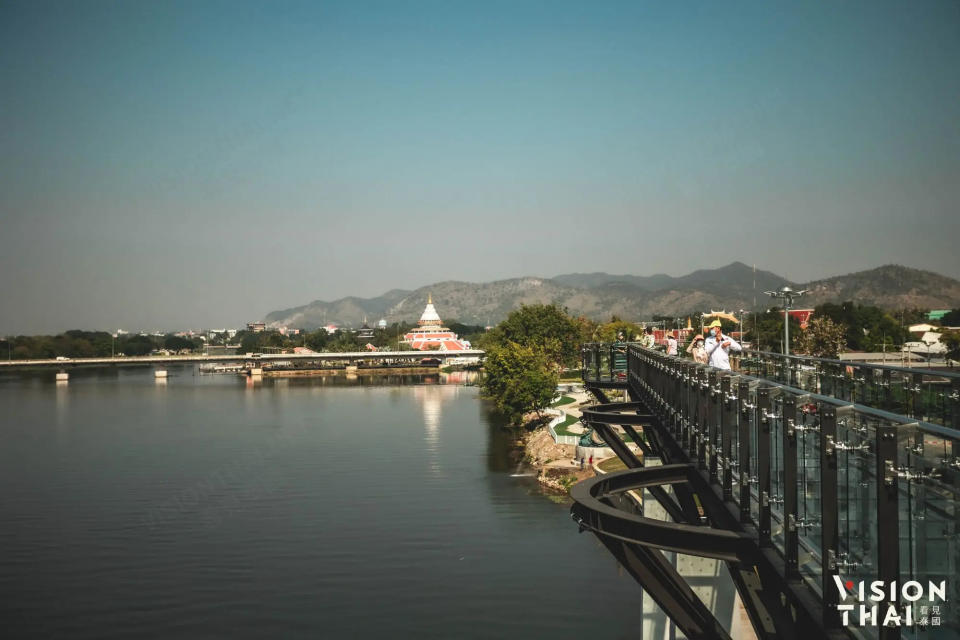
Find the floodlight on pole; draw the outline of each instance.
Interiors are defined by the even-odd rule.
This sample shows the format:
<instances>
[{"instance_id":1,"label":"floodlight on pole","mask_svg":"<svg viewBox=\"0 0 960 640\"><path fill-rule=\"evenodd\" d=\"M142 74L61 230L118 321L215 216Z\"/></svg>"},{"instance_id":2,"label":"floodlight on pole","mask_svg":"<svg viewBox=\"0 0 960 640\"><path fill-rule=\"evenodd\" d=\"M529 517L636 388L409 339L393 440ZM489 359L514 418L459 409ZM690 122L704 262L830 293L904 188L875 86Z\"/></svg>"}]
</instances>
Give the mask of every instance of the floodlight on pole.
<instances>
[{"instance_id":1,"label":"floodlight on pole","mask_svg":"<svg viewBox=\"0 0 960 640\"><path fill-rule=\"evenodd\" d=\"M774 299L782 300L785 309L784 318L784 354L789 356L789 312L795 299L800 297L809 291L807 290L794 291L790 286L784 286L776 291L765 291L764 293Z\"/></svg>"}]
</instances>

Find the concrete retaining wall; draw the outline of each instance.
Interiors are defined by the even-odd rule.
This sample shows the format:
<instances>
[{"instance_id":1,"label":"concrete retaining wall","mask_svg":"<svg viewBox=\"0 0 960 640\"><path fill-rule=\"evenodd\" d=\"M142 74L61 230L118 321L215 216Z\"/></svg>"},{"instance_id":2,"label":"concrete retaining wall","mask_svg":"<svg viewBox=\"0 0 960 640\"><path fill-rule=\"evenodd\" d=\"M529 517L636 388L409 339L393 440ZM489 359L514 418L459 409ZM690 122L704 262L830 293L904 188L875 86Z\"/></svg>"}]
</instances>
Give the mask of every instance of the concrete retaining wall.
<instances>
[{"instance_id":1,"label":"concrete retaining wall","mask_svg":"<svg viewBox=\"0 0 960 640\"><path fill-rule=\"evenodd\" d=\"M566 420L567 415L564 411L557 409L547 409L545 412L549 415L555 416L548 425L548 430L551 436L557 444L574 445L578 445L580 440L578 436L558 435L554 428Z\"/></svg>"}]
</instances>

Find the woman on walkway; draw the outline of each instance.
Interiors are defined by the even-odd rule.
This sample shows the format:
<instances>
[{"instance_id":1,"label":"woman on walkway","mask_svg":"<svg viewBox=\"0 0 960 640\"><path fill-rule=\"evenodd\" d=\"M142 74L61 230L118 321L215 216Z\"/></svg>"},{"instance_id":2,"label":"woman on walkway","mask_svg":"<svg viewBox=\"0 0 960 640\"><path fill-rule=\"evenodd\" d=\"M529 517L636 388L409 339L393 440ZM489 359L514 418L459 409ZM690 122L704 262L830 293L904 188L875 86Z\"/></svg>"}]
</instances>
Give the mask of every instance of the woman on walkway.
<instances>
[{"instance_id":1,"label":"woman on walkway","mask_svg":"<svg viewBox=\"0 0 960 640\"><path fill-rule=\"evenodd\" d=\"M686 351L687 353L691 354L695 362L705 364L709 361L704 347L704 339L701 334L697 334L692 340Z\"/></svg>"}]
</instances>

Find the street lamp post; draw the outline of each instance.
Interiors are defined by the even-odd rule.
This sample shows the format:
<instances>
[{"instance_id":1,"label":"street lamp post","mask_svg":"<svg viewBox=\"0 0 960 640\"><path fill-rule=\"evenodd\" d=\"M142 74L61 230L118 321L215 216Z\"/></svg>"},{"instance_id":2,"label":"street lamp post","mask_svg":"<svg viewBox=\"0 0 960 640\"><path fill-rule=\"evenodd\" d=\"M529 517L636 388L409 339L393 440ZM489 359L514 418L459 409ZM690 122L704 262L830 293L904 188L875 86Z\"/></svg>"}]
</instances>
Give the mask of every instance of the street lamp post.
<instances>
[{"instance_id":1,"label":"street lamp post","mask_svg":"<svg viewBox=\"0 0 960 640\"><path fill-rule=\"evenodd\" d=\"M744 309L740 309L739 312L740 313L739 324L741 335L740 334L741 343L743 343L746 332L745 316L748 312Z\"/></svg>"},{"instance_id":2,"label":"street lamp post","mask_svg":"<svg viewBox=\"0 0 960 640\"><path fill-rule=\"evenodd\" d=\"M785 309L784 318L784 354L788 356L790 351L789 340L789 312L793 304L795 298L798 298L807 292L807 290L794 291L790 286L784 286L776 291L766 291L764 293L772 298L781 300Z\"/></svg>"},{"instance_id":3,"label":"street lamp post","mask_svg":"<svg viewBox=\"0 0 960 640\"><path fill-rule=\"evenodd\" d=\"M766 291L764 293L772 298L782 300L784 307L784 344L783 349L784 355L789 355L790 351L789 338L789 312L795 298L798 298L807 292L806 290L795 291L788 286L784 286L776 291ZM785 361L785 380L787 385L791 385L791 368L788 361Z\"/></svg>"}]
</instances>

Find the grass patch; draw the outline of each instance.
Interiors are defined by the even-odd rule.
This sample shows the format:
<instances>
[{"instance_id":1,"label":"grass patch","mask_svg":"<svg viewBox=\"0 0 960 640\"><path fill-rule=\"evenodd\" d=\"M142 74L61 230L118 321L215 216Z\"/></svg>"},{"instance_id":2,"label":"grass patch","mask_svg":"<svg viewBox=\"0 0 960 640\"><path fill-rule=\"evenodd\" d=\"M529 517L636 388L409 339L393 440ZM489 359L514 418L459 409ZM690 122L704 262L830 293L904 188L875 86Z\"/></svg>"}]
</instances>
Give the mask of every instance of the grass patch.
<instances>
[{"instance_id":1,"label":"grass patch","mask_svg":"<svg viewBox=\"0 0 960 640\"><path fill-rule=\"evenodd\" d=\"M561 406L575 402L575 399L569 396L564 395L558 400L551 405L551 407L557 407Z\"/></svg>"},{"instance_id":2,"label":"grass patch","mask_svg":"<svg viewBox=\"0 0 960 640\"><path fill-rule=\"evenodd\" d=\"M558 436L565 435L574 436L578 437L583 434L571 433L566 427L579 423L579 417L568 414L565 420L553 428Z\"/></svg>"},{"instance_id":3,"label":"grass patch","mask_svg":"<svg viewBox=\"0 0 960 640\"><path fill-rule=\"evenodd\" d=\"M581 437L584 433L575 433L568 430L567 427L575 424L579 424L579 417L568 414L565 420L553 428L558 436L570 436ZM620 434L621 438L624 442L629 443L634 441L627 435L625 434Z\"/></svg>"},{"instance_id":4,"label":"grass patch","mask_svg":"<svg viewBox=\"0 0 960 640\"><path fill-rule=\"evenodd\" d=\"M603 461L596 466L602 470L608 473L625 470L627 469L626 465L617 457L613 457Z\"/></svg>"}]
</instances>

